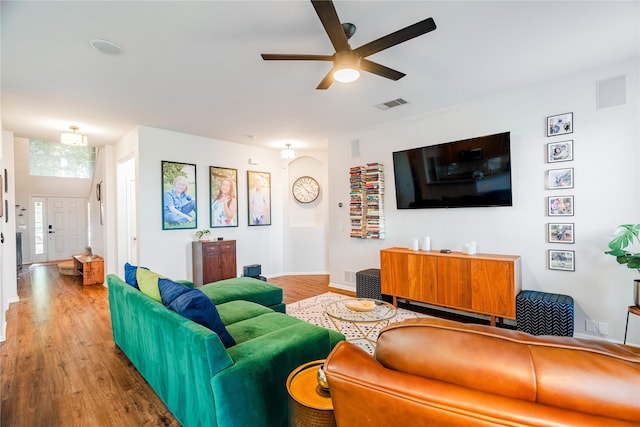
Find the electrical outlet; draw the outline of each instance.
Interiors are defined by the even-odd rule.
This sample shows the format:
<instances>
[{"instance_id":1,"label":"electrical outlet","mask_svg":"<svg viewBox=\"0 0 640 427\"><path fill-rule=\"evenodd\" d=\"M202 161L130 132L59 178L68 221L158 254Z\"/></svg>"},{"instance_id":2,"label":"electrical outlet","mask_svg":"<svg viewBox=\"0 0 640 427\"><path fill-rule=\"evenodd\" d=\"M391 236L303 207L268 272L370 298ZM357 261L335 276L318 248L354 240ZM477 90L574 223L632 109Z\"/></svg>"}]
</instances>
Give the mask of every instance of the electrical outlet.
<instances>
[{"instance_id":1,"label":"electrical outlet","mask_svg":"<svg viewBox=\"0 0 640 427\"><path fill-rule=\"evenodd\" d=\"M586 331L589 332L596 332L596 323L594 320L588 319L586 321Z\"/></svg>"},{"instance_id":2,"label":"electrical outlet","mask_svg":"<svg viewBox=\"0 0 640 427\"><path fill-rule=\"evenodd\" d=\"M609 333L608 327L608 323L600 321L598 324L598 330L600 335L608 335Z\"/></svg>"}]
</instances>

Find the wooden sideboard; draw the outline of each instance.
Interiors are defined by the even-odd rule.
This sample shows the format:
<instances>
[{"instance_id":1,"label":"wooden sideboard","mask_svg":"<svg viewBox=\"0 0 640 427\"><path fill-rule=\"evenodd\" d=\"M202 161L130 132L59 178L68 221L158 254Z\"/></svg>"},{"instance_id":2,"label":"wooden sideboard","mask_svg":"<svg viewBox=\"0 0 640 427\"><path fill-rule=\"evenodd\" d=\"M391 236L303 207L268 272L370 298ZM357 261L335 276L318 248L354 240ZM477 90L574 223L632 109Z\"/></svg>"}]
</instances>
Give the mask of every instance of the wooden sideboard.
<instances>
[{"instance_id":1,"label":"wooden sideboard","mask_svg":"<svg viewBox=\"0 0 640 427\"><path fill-rule=\"evenodd\" d=\"M393 296L394 305L397 305L397 298L481 314L489 315L491 324L495 325L496 317L516 319L516 296L521 290L520 256L483 254L469 255L460 252L442 253L438 251L415 251L403 248L389 248L380 251L381 278L381 293Z\"/></svg>"},{"instance_id":2,"label":"wooden sideboard","mask_svg":"<svg viewBox=\"0 0 640 427\"><path fill-rule=\"evenodd\" d=\"M197 286L225 279L237 277L236 260L236 240L220 240L222 241L199 242L192 242L192 255L193 283Z\"/></svg>"}]
</instances>

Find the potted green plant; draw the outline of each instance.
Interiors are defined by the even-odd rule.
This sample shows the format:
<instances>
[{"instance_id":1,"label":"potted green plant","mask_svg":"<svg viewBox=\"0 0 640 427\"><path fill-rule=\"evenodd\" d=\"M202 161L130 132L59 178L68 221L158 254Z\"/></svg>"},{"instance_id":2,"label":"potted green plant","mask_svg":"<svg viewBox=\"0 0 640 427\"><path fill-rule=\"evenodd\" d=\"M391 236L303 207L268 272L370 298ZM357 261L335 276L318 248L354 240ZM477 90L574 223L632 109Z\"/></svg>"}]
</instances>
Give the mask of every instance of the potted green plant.
<instances>
[{"instance_id":1,"label":"potted green plant","mask_svg":"<svg viewBox=\"0 0 640 427\"><path fill-rule=\"evenodd\" d=\"M203 230L198 230L196 233L196 237L197 237L199 241L209 241L211 236L211 231L208 229L201 229Z\"/></svg>"},{"instance_id":2,"label":"potted green plant","mask_svg":"<svg viewBox=\"0 0 640 427\"><path fill-rule=\"evenodd\" d=\"M630 251L630 247L636 243L640 244L640 224L624 224L617 227L614 239L608 245L610 250L605 253L616 257L616 261L622 265L626 265L629 269L634 269L640 272L640 252L635 253ZM640 307L640 279L634 279L634 304Z\"/></svg>"}]
</instances>

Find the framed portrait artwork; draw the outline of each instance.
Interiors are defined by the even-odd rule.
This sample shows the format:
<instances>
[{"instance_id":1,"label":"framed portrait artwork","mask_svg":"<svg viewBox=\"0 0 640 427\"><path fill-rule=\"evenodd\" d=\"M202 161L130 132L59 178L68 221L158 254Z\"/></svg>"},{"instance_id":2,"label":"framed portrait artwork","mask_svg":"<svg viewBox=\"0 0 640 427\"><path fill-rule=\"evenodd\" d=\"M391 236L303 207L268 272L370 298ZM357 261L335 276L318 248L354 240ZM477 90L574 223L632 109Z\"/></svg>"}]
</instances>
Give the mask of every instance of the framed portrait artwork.
<instances>
[{"instance_id":1,"label":"framed portrait artwork","mask_svg":"<svg viewBox=\"0 0 640 427\"><path fill-rule=\"evenodd\" d=\"M237 190L237 169L210 166L209 170L210 180L210 228L229 227L238 227L238 217L237 213L238 209Z\"/></svg>"},{"instance_id":2,"label":"framed portrait artwork","mask_svg":"<svg viewBox=\"0 0 640 427\"><path fill-rule=\"evenodd\" d=\"M193 229L197 228L196 182L196 164L190 164L166 161L162 161L162 216L163 230L184 229Z\"/></svg>"},{"instance_id":3,"label":"framed portrait artwork","mask_svg":"<svg viewBox=\"0 0 640 427\"><path fill-rule=\"evenodd\" d=\"M574 223L548 223L548 243L561 243L574 244Z\"/></svg>"},{"instance_id":4,"label":"framed portrait artwork","mask_svg":"<svg viewBox=\"0 0 640 427\"><path fill-rule=\"evenodd\" d=\"M563 113L565 114L556 115L547 117L547 137L573 133L573 113Z\"/></svg>"},{"instance_id":5,"label":"framed portrait artwork","mask_svg":"<svg viewBox=\"0 0 640 427\"><path fill-rule=\"evenodd\" d=\"M570 250L548 250L548 264L550 270L575 271L575 252Z\"/></svg>"},{"instance_id":6,"label":"framed portrait artwork","mask_svg":"<svg viewBox=\"0 0 640 427\"><path fill-rule=\"evenodd\" d=\"M547 162L549 163L569 161L573 161L573 140L565 140L567 141L562 141L550 143L547 144Z\"/></svg>"},{"instance_id":7,"label":"framed portrait artwork","mask_svg":"<svg viewBox=\"0 0 640 427\"><path fill-rule=\"evenodd\" d=\"M559 196L557 197L547 197L547 206L548 216L574 216L574 196Z\"/></svg>"},{"instance_id":8,"label":"framed portrait artwork","mask_svg":"<svg viewBox=\"0 0 640 427\"><path fill-rule=\"evenodd\" d=\"M266 172L251 171L247 171L248 205L248 226L254 226L271 225L271 198L270 194L271 186L270 173Z\"/></svg>"},{"instance_id":9,"label":"framed portrait artwork","mask_svg":"<svg viewBox=\"0 0 640 427\"><path fill-rule=\"evenodd\" d=\"M566 168L564 169L552 169L547 171L547 188L551 190L556 189L566 189L574 187L574 168Z\"/></svg>"}]
</instances>

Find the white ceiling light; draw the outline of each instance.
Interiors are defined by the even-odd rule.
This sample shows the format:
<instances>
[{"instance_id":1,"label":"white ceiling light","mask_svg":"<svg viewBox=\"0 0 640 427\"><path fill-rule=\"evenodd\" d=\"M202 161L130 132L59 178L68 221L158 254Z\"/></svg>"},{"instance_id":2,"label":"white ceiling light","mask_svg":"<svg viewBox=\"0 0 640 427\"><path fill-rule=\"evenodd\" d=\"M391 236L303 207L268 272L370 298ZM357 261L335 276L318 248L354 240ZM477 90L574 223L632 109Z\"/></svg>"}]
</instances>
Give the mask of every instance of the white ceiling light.
<instances>
[{"instance_id":1,"label":"white ceiling light","mask_svg":"<svg viewBox=\"0 0 640 427\"><path fill-rule=\"evenodd\" d=\"M295 151L291 148L291 144L286 144L286 148L281 151L281 157L284 159L291 159L295 157Z\"/></svg>"},{"instance_id":2,"label":"white ceiling light","mask_svg":"<svg viewBox=\"0 0 640 427\"><path fill-rule=\"evenodd\" d=\"M76 126L70 126L71 133L61 133L61 143L68 145L79 146L87 146L88 140L86 136L76 132L80 129Z\"/></svg>"},{"instance_id":3,"label":"white ceiling light","mask_svg":"<svg viewBox=\"0 0 640 427\"><path fill-rule=\"evenodd\" d=\"M360 75L360 57L356 54L352 52L336 52L334 61L336 70L333 75L333 78L337 81L343 83L349 83L358 79Z\"/></svg>"}]
</instances>

